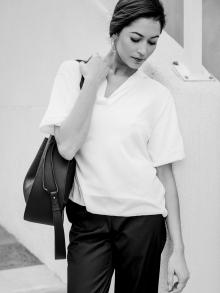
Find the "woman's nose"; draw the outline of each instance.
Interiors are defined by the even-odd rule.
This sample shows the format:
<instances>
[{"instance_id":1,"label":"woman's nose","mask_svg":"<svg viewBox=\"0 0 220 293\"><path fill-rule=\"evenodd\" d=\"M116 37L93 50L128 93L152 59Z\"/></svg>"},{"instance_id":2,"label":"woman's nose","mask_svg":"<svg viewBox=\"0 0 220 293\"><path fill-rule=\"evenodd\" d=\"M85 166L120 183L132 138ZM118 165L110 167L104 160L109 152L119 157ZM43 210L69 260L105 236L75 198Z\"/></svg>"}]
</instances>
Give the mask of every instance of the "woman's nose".
<instances>
[{"instance_id":1,"label":"woman's nose","mask_svg":"<svg viewBox=\"0 0 220 293\"><path fill-rule=\"evenodd\" d=\"M146 45L143 45L138 48L138 53L140 57L141 58L142 58L146 57L147 53L147 49Z\"/></svg>"}]
</instances>

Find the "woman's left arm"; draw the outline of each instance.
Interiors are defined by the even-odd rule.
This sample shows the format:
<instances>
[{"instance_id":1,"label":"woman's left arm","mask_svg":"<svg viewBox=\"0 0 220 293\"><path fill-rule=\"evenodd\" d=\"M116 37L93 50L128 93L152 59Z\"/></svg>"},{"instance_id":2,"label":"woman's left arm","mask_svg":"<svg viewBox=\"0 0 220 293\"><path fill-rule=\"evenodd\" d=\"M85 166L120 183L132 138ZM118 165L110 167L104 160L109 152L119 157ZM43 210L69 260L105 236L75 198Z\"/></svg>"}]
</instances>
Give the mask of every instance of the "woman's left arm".
<instances>
[{"instance_id":1,"label":"woman's left arm","mask_svg":"<svg viewBox=\"0 0 220 293\"><path fill-rule=\"evenodd\" d=\"M168 291L174 293L181 292L185 286L190 276L185 259L184 252L184 246L181 228L180 213L179 201L177 189L175 179L173 173L172 167L172 163L156 167L157 171L157 175L160 180L164 186L165 190L166 190L165 195L166 208L168 212L168 215L166 219L169 234L172 244L173 250L169 260L168 267L168 277L167 281L168 285ZM174 277L178 278L175 282Z\"/></svg>"}]
</instances>

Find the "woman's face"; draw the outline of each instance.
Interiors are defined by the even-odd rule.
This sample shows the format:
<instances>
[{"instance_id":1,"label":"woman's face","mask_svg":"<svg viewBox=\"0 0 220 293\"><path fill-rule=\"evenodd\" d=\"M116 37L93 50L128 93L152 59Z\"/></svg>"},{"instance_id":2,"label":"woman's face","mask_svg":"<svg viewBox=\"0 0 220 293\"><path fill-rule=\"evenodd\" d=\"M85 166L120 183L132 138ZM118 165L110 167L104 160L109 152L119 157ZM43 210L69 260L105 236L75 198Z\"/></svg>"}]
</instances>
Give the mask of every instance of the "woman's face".
<instances>
[{"instance_id":1,"label":"woman's face","mask_svg":"<svg viewBox=\"0 0 220 293\"><path fill-rule=\"evenodd\" d=\"M161 32L160 22L156 21L151 18L143 18L141 17L133 22L128 26L125 27L120 33L118 39L117 37L116 46L118 54L123 62L129 67L133 69L139 68L142 63L152 54L156 47L157 42ZM133 59L136 58L142 59L140 61Z\"/></svg>"}]
</instances>

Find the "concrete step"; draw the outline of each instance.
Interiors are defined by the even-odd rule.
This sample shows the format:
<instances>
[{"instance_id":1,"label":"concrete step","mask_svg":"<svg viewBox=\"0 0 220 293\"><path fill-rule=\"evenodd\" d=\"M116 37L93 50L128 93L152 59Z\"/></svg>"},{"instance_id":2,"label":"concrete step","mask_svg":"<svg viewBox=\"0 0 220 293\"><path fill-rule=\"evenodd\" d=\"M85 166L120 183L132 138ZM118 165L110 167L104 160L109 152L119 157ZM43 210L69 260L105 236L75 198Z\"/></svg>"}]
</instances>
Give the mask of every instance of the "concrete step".
<instances>
[{"instance_id":1,"label":"concrete step","mask_svg":"<svg viewBox=\"0 0 220 293\"><path fill-rule=\"evenodd\" d=\"M13 269L4 270L0 270L0 292L5 293L66 293L66 285L52 272L44 265L33 265L35 266L17 268Z\"/></svg>"},{"instance_id":2,"label":"concrete step","mask_svg":"<svg viewBox=\"0 0 220 293\"><path fill-rule=\"evenodd\" d=\"M42 264L39 259L38 259L20 243L17 240L13 235L9 233L1 226L0 227L0 270L13 269L21 267L36 265L38 265Z\"/></svg>"},{"instance_id":3,"label":"concrete step","mask_svg":"<svg viewBox=\"0 0 220 293\"><path fill-rule=\"evenodd\" d=\"M0 225L0 293L66 293L66 285L52 272L37 258L20 243L17 240L13 235L9 233Z\"/></svg>"},{"instance_id":4,"label":"concrete step","mask_svg":"<svg viewBox=\"0 0 220 293\"><path fill-rule=\"evenodd\" d=\"M34 290L28 291L23 292L25 291L22 292L24 293L65 293L67 292L66 289L59 288L61 289L54 288L54 289L52 288L50 289L45 289L33 291Z\"/></svg>"},{"instance_id":5,"label":"concrete step","mask_svg":"<svg viewBox=\"0 0 220 293\"><path fill-rule=\"evenodd\" d=\"M59 288L51 288L49 289L44 289L34 290L28 291L30 290L26 291L21 291L21 293L66 293L67 291L65 287L65 289Z\"/></svg>"}]
</instances>

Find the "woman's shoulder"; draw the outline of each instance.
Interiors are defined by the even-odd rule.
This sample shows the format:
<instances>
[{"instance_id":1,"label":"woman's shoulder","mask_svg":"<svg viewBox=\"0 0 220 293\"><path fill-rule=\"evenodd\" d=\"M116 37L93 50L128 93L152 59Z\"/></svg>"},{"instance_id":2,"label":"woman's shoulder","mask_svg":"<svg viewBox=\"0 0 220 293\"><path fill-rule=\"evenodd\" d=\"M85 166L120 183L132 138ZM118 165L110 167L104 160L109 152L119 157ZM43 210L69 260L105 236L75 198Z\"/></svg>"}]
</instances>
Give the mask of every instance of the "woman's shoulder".
<instances>
[{"instance_id":1,"label":"woman's shoulder","mask_svg":"<svg viewBox=\"0 0 220 293\"><path fill-rule=\"evenodd\" d=\"M147 78L145 79L144 86L146 90L151 92L154 98L154 99L164 101L162 102L167 102L171 99L173 98L170 89L165 85L159 81L149 74L145 72Z\"/></svg>"}]
</instances>

